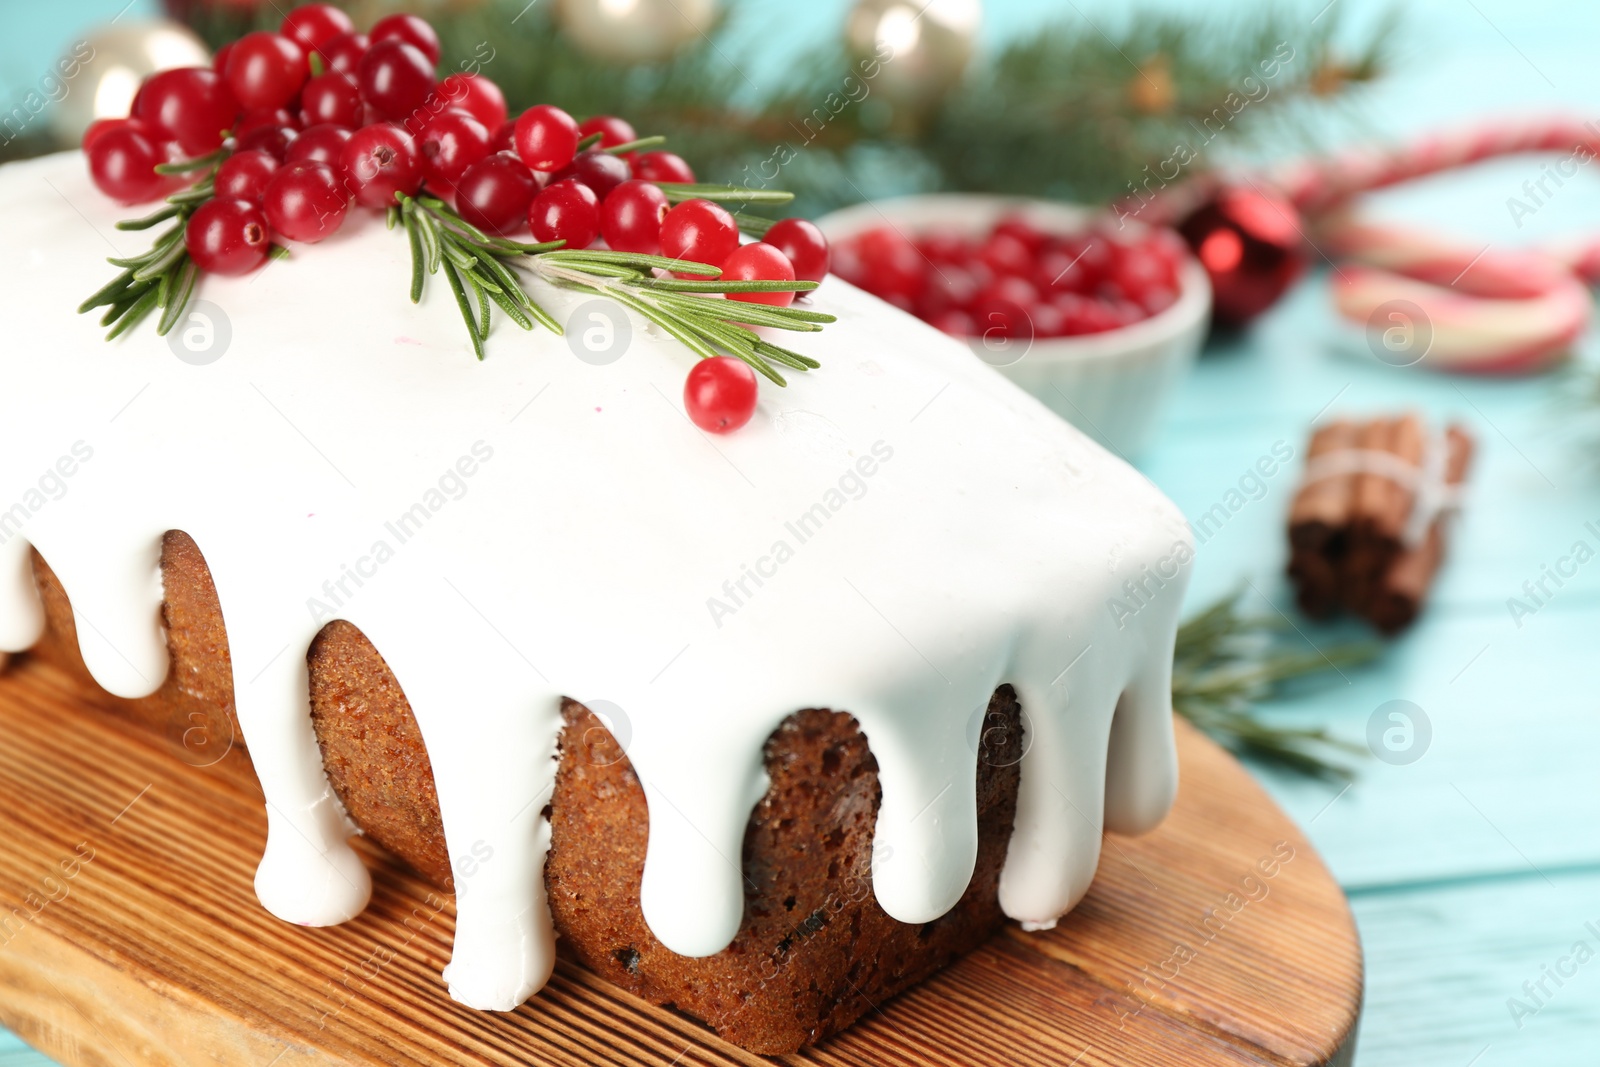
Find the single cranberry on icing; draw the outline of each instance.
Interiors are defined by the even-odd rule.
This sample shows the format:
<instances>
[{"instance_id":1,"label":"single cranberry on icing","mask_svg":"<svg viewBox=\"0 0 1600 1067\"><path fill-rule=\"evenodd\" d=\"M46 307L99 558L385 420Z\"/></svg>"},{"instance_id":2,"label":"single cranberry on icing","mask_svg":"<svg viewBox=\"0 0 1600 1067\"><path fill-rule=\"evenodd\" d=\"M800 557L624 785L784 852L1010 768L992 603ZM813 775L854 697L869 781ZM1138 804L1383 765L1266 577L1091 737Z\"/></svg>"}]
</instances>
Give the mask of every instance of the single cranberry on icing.
<instances>
[{"instance_id":1,"label":"single cranberry on icing","mask_svg":"<svg viewBox=\"0 0 1600 1067\"><path fill-rule=\"evenodd\" d=\"M684 404L690 419L703 430L714 433L732 432L747 424L755 411L759 391L755 373L745 362L729 356L718 356L701 360L689 371L684 388Z\"/></svg>"}]
</instances>

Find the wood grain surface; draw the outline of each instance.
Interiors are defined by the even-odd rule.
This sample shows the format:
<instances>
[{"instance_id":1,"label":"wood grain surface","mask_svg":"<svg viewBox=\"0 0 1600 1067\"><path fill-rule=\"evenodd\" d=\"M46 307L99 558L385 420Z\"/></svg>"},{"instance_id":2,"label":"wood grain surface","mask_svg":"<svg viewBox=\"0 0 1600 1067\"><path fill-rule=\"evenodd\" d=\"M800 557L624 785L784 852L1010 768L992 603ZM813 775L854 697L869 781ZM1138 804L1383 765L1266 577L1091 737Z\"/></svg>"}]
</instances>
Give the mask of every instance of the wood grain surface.
<instances>
[{"instance_id":1,"label":"wood grain surface","mask_svg":"<svg viewBox=\"0 0 1600 1067\"><path fill-rule=\"evenodd\" d=\"M292 1067L301 1064L730 1065L768 1062L720 1041L693 1021L631 998L564 960L546 991L512 1014L476 1013L451 1002L438 975L449 955L454 909L423 882L371 849L376 893L368 913L344 927L316 931L284 924L260 909L250 888L266 825L261 802L236 753L211 768L194 767L193 753L96 711L75 678L52 664L24 658L0 678L0 989L0 1019L33 1045L72 1067L217 1064ZM1347 1062L1362 994L1362 954L1345 898L1305 839L1231 757L1179 722L1183 781L1177 809L1159 831L1141 839L1108 837L1100 873L1087 899L1054 931L1032 935L1013 928L932 980L884 1004L846 1033L782 1062L836 1065L1100 1065L1313 1064Z\"/></svg>"}]
</instances>

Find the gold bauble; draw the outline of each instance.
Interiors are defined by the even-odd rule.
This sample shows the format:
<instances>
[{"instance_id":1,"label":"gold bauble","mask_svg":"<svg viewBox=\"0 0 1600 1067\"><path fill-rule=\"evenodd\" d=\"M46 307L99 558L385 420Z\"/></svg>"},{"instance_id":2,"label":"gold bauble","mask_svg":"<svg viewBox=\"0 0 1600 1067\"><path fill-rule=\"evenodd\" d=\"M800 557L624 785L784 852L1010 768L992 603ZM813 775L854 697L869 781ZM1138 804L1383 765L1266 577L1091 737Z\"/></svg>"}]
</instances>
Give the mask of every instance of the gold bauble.
<instances>
[{"instance_id":1,"label":"gold bauble","mask_svg":"<svg viewBox=\"0 0 1600 1067\"><path fill-rule=\"evenodd\" d=\"M1147 115L1161 115L1170 112L1176 99L1176 90L1168 58L1158 53L1142 63L1128 84L1128 95L1135 110Z\"/></svg>"},{"instance_id":2,"label":"gold bauble","mask_svg":"<svg viewBox=\"0 0 1600 1067\"><path fill-rule=\"evenodd\" d=\"M650 63L666 60L683 47L704 38L715 25L717 16L717 0L557 0L556 20L566 35L585 53L596 58L622 63Z\"/></svg>"},{"instance_id":3,"label":"gold bauble","mask_svg":"<svg viewBox=\"0 0 1600 1067\"><path fill-rule=\"evenodd\" d=\"M960 80L974 53L982 16L981 0L857 0L847 19L846 38L850 49L861 63L875 60L881 68L872 80L873 88L895 102L921 107L936 102Z\"/></svg>"},{"instance_id":4,"label":"gold bauble","mask_svg":"<svg viewBox=\"0 0 1600 1067\"><path fill-rule=\"evenodd\" d=\"M185 26L168 20L128 21L93 30L74 44L53 70L61 74L49 112L49 130L60 143L76 144L91 122L98 118L126 116L142 80L155 72L180 67L210 65L211 54L198 36Z\"/></svg>"}]
</instances>

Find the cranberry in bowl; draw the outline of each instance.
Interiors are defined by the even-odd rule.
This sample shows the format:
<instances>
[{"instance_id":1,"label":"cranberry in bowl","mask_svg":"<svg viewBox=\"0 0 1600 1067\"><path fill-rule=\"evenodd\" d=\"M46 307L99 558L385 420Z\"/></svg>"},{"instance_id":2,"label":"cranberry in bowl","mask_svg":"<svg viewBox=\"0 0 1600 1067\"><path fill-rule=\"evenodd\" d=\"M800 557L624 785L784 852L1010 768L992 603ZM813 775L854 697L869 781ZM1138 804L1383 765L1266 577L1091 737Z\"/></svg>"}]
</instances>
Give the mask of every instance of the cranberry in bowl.
<instances>
[{"instance_id":1,"label":"cranberry in bowl","mask_svg":"<svg viewBox=\"0 0 1600 1067\"><path fill-rule=\"evenodd\" d=\"M968 343L975 355L1024 388L1057 414L1125 457L1136 458L1148 443L1162 408L1193 362L1208 328L1212 295L1206 274L1175 233L1061 203L975 194L928 194L861 204L817 220L833 247L833 273Z\"/></svg>"}]
</instances>

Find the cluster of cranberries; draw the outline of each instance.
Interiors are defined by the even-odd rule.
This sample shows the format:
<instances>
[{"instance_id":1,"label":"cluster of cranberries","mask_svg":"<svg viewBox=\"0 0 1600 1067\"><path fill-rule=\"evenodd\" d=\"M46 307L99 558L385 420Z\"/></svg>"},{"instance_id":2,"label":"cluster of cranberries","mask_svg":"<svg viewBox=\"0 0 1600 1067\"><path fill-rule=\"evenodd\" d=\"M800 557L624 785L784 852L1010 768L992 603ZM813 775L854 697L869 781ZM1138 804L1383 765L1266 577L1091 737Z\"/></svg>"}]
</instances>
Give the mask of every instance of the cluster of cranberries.
<instances>
[{"instance_id":1,"label":"cluster of cranberries","mask_svg":"<svg viewBox=\"0 0 1600 1067\"><path fill-rule=\"evenodd\" d=\"M314 243L339 230L352 204L383 210L424 189L454 206L465 221L487 233L510 238L530 231L535 239L581 250L601 239L613 250L669 256L717 266L726 281L820 281L829 269L829 247L817 228L801 219L778 222L760 243L741 246L734 216L713 202L696 198L671 206L659 183L693 183L696 177L684 159L667 151L608 152L639 139L625 119L601 115L580 123L558 107L540 104L511 119L501 89L474 69L437 78L440 39L426 20L402 13L384 18L363 34L339 8L314 2L291 11L277 32L254 32L221 48L210 67L159 72L143 82L127 118L98 120L82 139L92 178L102 193L125 204L170 196L197 175L162 174L157 167L228 150L214 175L215 194L195 209L186 224L185 247L200 270L241 275L262 265L275 239ZM726 431L745 424L755 407L756 383L748 365L719 357L699 363L685 388L690 414L704 429ZM728 298L782 307L792 302L791 292L743 292Z\"/></svg>"},{"instance_id":2,"label":"cluster of cranberries","mask_svg":"<svg viewBox=\"0 0 1600 1067\"><path fill-rule=\"evenodd\" d=\"M1070 235L1046 234L1022 217L1005 217L985 235L975 238L949 232L934 232L911 238L890 227L875 228L839 245L832 269L838 275L954 335L1051 338L1097 333L1123 327L1161 312L1178 300L1180 268L1188 253L1184 241L1174 231L1155 227L1130 238L1104 227Z\"/></svg>"}]
</instances>

